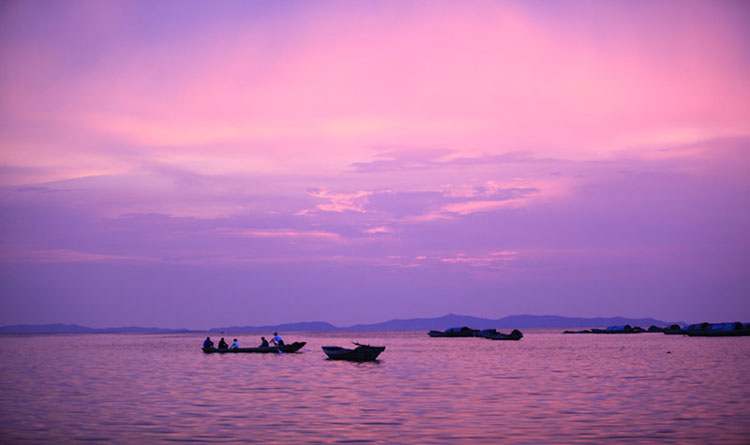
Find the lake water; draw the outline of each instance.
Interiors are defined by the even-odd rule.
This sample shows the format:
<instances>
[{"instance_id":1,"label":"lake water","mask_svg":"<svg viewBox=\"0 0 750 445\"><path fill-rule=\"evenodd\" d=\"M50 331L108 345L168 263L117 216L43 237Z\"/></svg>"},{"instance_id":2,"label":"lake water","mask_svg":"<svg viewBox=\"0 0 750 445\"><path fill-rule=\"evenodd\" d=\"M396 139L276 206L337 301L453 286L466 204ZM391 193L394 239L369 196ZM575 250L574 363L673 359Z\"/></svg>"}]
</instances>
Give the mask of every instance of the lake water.
<instances>
[{"instance_id":1,"label":"lake water","mask_svg":"<svg viewBox=\"0 0 750 445\"><path fill-rule=\"evenodd\" d=\"M477 339L429 338L424 331L389 331L385 332L283 333L288 343L297 340L309 342L300 354L203 354L200 349L205 334L143 335L122 334L3 336L0 348L0 442L112 441L117 443L177 441L289 443L575 443L635 442L640 443L750 443L750 338L688 338L658 334L616 335L563 335L558 332L528 331L520 342ZM320 348L324 345L347 345L350 339L388 347L376 364L327 361ZM259 336L237 333L241 346L256 346Z\"/></svg>"}]
</instances>

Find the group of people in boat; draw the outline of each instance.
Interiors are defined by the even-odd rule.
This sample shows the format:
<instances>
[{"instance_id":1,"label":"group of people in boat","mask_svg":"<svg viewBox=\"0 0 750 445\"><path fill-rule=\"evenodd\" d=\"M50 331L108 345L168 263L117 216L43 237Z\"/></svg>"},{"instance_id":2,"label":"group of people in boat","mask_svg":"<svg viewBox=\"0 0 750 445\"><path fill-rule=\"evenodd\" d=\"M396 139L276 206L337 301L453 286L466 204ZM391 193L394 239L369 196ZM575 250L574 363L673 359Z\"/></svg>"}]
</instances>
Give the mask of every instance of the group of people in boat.
<instances>
[{"instance_id":1,"label":"group of people in boat","mask_svg":"<svg viewBox=\"0 0 750 445\"><path fill-rule=\"evenodd\" d=\"M278 333L279 332L274 332L274 335L270 341L270 343L265 337L261 337L261 344L257 347L271 347L271 345L276 346L283 346L284 342L282 338ZM235 338L232 343L231 347L227 344L224 338L222 337L219 342L217 349L235 349L239 348L239 344L237 339ZM215 347L213 342L208 336L204 342L203 347L210 349Z\"/></svg>"}]
</instances>

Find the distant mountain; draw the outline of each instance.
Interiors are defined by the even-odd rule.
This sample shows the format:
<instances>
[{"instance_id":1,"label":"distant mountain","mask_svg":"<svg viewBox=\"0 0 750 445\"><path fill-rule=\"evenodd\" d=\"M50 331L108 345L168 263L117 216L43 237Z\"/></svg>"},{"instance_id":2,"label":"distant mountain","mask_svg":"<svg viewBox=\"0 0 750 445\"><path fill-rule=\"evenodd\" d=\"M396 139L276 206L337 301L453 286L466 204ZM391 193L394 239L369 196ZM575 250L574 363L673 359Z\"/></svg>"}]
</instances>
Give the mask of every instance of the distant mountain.
<instances>
[{"instance_id":1,"label":"distant mountain","mask_svg":"<svg viewBox=\"0 0 750 445\"><path fill-rule=\"evenodd\" d=\"M27 333L90 333L95 332L95 329L78 325L68 324L56 324L34 325L27 325L23 324L19 325L4 326L0 327L0 333L26 334Z\"/></svg>"},{"instance_id":2,"label":"distant mountain","mask_svg":"<svg viewBox=\"0 0 750 445\"><path fill-rule=\"evenodd\" d=\"M170 329L151 327L139 327L133 326L131 327L124 327L106 328L94 329L98 333L179 333L198 332L194 330L182 329Z\"/></svg>"},{"instance_id":3,"label":"distant mountain","mask_svg":"<svg viewBox=\"0 0 750 445\"><path fill-rule=\"evenodd\" d=\"M46 324L42 325L13 325L0 327L0 334L72 334L95 333L171 333L190 332L189 330L181 329L172 329L135 327L93 328L71 324Z\"/></svg>"},{"instance_id":4,"label":"distant mountain","mask_svg":"<svg viewBox=\"0 0 750 445\"><path fill-rule=\"evenodd\" d=\"M500 329L557 328L584 328L628 325L645 327L654 326L667 326L673 324L685 325L685 322L669 322L648 318L601 317L595 318L568 317L549 315L517 315L494 319L452 314L440 317L429 318L395 319L389 321L371 324L359 324L347 327L337 327L327 322L303 322L258 326L236 326L213 328L208 332L263 332L270 333L276 331L325 331L348 330L366 331L381 330L444 330L448 328L466 326L477 329L495 328ZM46 324L44 325L16 325L0 327L0 334L53 334L72 333L76 334L91 333L165 333L206 332L182 329L171 329L135 327L97 328L65 324Z\"/></svg>"},{"instance_id":5,"label":"distant mountain","mask_svg":"<svg viewBox=\"0 0 750 445\"><path fill-rule=\"evenodd\" d=\"M667 326L671 324L686 324L682 322L667 322L650 318L635 319L619 317L606 317L590 318L568 317L549 315L517 315L505 317L498 319L492 319L452 314L448 314L442 317L434 318L396 319L385 322L364 325L360 324L343 329L358 330L444 330L451 327L459 327L466 326L477 329L496 328L558 328L581 327L603 327L629 324L633 326L647 327L652 325L661 326Z\"/></svg>"},{"instance_id":6,"label":"distant mountain","mask_svg":"<svg viewBox=\"0 0 750 445\"><path fill-rule=\"evenodd\" d=\"M239 326L223 327L210 329L210 332L262 332L285 331L325 331L342 329L326 322L298 322L296 323L289 323L276 325L254 326Z\"/></svg>"},{"instance_id":7,"label":"distant mountain","mask_svg":"<svg viewBox=\"0 0 750 445\"><path fill-rule=\"evenodd\" d=\"M536 316L538 315L515 315L498 319L495 321L497 328L557 328L580 327L596 327L619 326L629 324L632 326L648 327L652 325L659 326L668 326L672 324L676 324L685 325L686 323L681 321L677 322L670 322L649 318L638 318L638 319L619 317L600 317L592 318L566 317L550 315Z\"/></svg>"},{"instance_id":8,"label":"distant mountain","mask_svg":"<svg viewBox=\"0 0 750 445\"><path fill-rule=\"evenodd\" d=\"M372 324L359 324L343 329L352 330L405 330L430 329L443 330L452 327L468 326L481 329L484 328L497 327L495 321L489 319L471 316L457 315L452 313L441 317L435 318L393 319L389 321Z\"/></svg>"}]
</instances>

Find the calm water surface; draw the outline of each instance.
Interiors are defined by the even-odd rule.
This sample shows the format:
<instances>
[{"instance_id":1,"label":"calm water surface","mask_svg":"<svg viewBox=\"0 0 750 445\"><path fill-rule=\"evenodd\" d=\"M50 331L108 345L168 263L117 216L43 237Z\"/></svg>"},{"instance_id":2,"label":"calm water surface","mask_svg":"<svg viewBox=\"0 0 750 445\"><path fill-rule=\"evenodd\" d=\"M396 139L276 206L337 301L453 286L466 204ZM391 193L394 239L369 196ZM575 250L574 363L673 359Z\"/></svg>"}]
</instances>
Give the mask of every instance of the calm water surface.
<instances>
[{"instance_id":1,"label":"calm water surface","mask_svg":"<svg viewBox=\"0 0 750 445\"><path fill-rule=\"evenodd\" d=\"M197 334L153 335L124 334L3 336L0 348L0 442L110 441L119 443L177 441L292 443L380 442L391 443L565 443L577 442L750 443L750 338L687 338L657 334L620 335L563 335L556 332L528 331L520 342L461 339L429 338L424 331L390 331L365 333L283 333L288 343L297 340L309 342L300 354L203 354L199 348L205 336ZM324 345L346 345L350 339L388 347L378 363L329 362L319 348ZM256 346L258 336L237 333L241 346Z\"/></svg>"}]
</instances>

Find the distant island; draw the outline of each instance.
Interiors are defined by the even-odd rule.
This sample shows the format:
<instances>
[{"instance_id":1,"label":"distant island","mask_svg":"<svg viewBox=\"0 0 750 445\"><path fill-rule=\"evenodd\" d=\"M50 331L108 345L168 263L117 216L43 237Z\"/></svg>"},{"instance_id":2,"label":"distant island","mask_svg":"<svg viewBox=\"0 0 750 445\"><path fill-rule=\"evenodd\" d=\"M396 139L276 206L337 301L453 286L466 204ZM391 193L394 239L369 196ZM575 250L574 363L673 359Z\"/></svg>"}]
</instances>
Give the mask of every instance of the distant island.
<instances>
[{"instance_id":1,"label":"distant island","mask_svg":"<svg viewBox=\"0 0 750 445\"><path fill-rule=\"evenodd\" d=\"M197 331L185 329L168 329L152 327L134 327L94 328L72 324L49 324L31 325L27 324L0 326L0 334L63 334L70 333L75 334L98 333L172 333L197 332Z\"/></svg>"},{"instance_id":2,"label":"distant island","mask_svg":"<svg viewBox=\"0 0 750 445\"><path fill-rule=\"evenodd\" d=\"M477 329L502 328L526 329L533 328L576 328L605 327L614 325L655 326L668 326L673 324L686 325L681 321L665 321L648 318L601 317L593 318L567 317L552 315L516 315L495 319L453 314L452 313L441 317L429 318L395 319L389 321L371 324L361 324L345 327L338 327L326 322L317 321L258 326L232 326L212 328L208 330L170 329L151 327L135 327L93 328L72 324L13 325L0 327L0 334L56 334L113 333L154 333L227 332L315 331L364 331L387 330L442 330L452 327L470 326Z\"/></svg>"}]
</instances>

